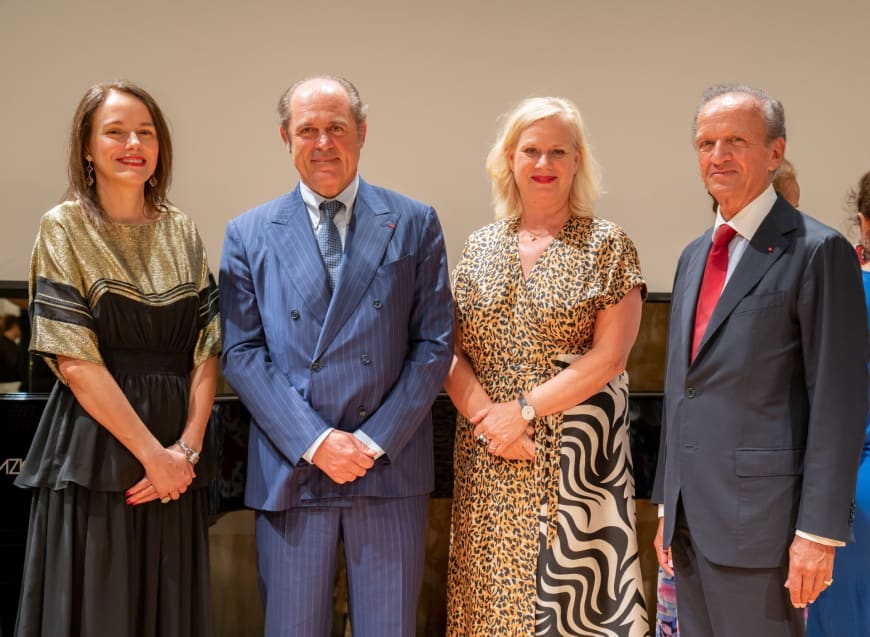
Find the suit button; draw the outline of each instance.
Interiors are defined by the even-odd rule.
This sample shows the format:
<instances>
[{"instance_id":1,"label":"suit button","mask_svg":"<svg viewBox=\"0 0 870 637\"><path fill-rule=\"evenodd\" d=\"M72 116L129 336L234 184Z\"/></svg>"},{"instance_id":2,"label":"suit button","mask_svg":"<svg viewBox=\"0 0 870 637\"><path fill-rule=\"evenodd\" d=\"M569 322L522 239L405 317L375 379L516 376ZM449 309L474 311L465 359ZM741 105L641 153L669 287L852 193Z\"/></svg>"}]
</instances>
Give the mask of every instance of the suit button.
<instances>
[{"instance_id":1,"label":"suit button","mask_svg":"<svg viewBox=\"0 0 870 637\"><path fill-rule=\"evenodd\" d=\"M382 304L381 300L377 299L376 299L372 302L372 306L376 309L381 309L382 305Z\"/></svg>"},{"instance_id":2,"label":"suit button","mask_svg":"<svg viewBox=\"0 0 870 637\"><path fill-rule=\"evenodd\" d=\"M370 365L371 361L368 355L364 354L360 356L360 360L363 365Z\"/></svg>"},{"instance_id":3,"label":"suit button","mask_svg":"<svg viewBox=\"0 0 870 637\"><path fill-rule=\"evenodd\" d=\"M694 387L690 387L686 390L685 394L687 398L691 399L695 397L696 396L696 392Z\"/></svg>"},{"instance_id":4,"label":"suit button","mask_svg":"<svg viewBox=\"0 0 870 637\"><path fill-rule=\"evenodd\" d=\"M362 405L358 407L358 416L360 419L364 419L367 415L367 411L364 406L362 406Z\"/></svg>"},{"instance_id":5,"label":"suit button","mask_svg":"<svg viewBox=\"0 0 870 637\"><path fill-rule=\"evenodd\" d=\"M314 361L311 365L311 370L315 372L316 373L320 371L321 369L321 365L318 361Z\"/></svg>"},{"instance_id":6,"label":"suit button","mask_svg":"<svg viewBox=\"0 0 870 637\"><path fill-rule=\"evenodd\" d=\"M293 309L292 311L291 309L290 315L291 319L296 320L300 318L300 314L297 309Z\"/></svg>"}]
</instances>

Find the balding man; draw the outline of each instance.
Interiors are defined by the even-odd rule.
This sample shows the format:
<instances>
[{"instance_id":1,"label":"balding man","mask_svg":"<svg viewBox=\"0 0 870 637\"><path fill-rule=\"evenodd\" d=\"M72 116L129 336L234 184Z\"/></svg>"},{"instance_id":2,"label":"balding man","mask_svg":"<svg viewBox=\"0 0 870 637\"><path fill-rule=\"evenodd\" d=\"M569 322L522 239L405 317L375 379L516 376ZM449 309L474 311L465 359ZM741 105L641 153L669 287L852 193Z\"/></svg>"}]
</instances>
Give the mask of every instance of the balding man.
<instances>
[{"instance_id":1,"label":"balding man","mask_svg":"<svg viewBox=\"0 0 870 637\"><path fill-rule=\"evenodd\" d=\"M452 356L452 305L442 231L434 209L396 193L370 185L358 176L359 157L367 132L365 109L354 86L344 78L316 77L294 84L279 100L280 134L293 159L301 181L295 190L244 214L228 224L222 256L220 283L225 348L222 359L225 375L252 415L245 503L255 510L259 573L268 636L324 637L330 634L338 543L342 539L347 566L350 618L354 637L414 636L417 604L422 578L429 493L434 481L430 407L445 378Z\"/></svg>"},{"instance_id":2,"label":"balding man","mask_svg":"<svg viewBox=\"0 0 870 637\"><path fill-rule=\"evenodd\" d=\"M802 611L830 583L835 548L850 538L852 500L867 408L867 330L860 272L851 246L840 234L803 214L774 192L771 183L786 148L782 104L761 90L743 86L715 86L705 93L695 118L694 141L705 189L719 202L715 225L685 249L679 260L673 290L665 384L665 415L653 501L664 504L655 546L661 565L675 572L680 632L688 637L763 637L804 635Z\"/></svg>"}]
</instances>

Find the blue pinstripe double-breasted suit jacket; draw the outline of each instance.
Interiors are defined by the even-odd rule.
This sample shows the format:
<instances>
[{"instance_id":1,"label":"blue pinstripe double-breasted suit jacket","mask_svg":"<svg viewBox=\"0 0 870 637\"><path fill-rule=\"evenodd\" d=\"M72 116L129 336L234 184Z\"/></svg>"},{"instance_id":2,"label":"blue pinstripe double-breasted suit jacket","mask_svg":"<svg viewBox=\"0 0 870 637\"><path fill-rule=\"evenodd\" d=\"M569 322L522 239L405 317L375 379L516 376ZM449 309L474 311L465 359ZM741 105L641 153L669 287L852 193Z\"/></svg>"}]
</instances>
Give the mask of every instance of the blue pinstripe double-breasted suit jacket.
<instances>
[{"instance_id":1,"label":"blue pinstripe double-breasted suit jacket","mask_svg":"<svg viewBox=\"0 0 870 637\"><path fill-rule=\"evenodd\" d=\"M439 221L432 208L394 192L370 185L361 179L346 237L341 269L334 292L330 293L325 269L299 188L249 211L228 223L219 278L224 346L222 361L225 376L251 414L245 504L255 509L275 511L361 496L398 497L425 494L433 489L433 463L431 407L449 368L453 349L453 315L445 248ZM301 457L327 426L350 432L360 429L385 451L363 478L340 485Z\"/></svg>"}]
</instances>

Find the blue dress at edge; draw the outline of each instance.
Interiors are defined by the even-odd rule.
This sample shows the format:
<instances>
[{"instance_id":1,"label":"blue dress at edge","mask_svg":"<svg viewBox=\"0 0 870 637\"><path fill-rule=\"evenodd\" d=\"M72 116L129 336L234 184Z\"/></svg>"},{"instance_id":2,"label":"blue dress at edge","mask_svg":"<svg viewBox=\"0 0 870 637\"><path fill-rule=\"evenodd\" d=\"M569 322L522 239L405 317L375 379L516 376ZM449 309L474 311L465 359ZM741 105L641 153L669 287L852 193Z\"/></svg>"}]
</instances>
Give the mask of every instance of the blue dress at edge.
<instances>
[{"instance_id":1,"label":"blue dress at edge","mask_svg":"<svg viewBox=\"0 0 870 637\"><path fill-rule=\"evenodd\" d=\"M870 418L868 424L857 481L856 496L856 508L854 528L855 542L837 550L833 574L834 583L820 595L815 603L809 607L807 630L808 637L850 637L870 634ZM864 290L870 315L870 272L863 271Z\"/></svg>"}]
</instances>

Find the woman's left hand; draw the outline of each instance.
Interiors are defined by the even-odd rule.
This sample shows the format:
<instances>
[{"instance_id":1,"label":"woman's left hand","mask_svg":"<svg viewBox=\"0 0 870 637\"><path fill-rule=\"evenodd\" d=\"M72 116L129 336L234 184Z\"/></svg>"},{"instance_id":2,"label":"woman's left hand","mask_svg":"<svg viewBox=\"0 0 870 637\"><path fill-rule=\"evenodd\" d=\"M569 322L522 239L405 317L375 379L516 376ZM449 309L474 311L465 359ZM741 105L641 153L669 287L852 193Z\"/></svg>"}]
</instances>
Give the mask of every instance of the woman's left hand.
<instances>
[{"instance_id":1,"label":"woman's left hand","mask_svg":"<svg viewBox=\"0 0 870 637\"><path fill-rule=\"evenodd\" d=\"M506 447L497 447L495 448L491 445L487 447L487 452L494 456L509 460L526 460L531 461L535 459L535 453L534 430L530 425L524 435L522 435L513 443Z\"/></svg>"},{"instance_id":2,"label":"woman's left hand","mask_svg":"<svg viewBox=\"0 0 870 637\"><path fill-rule=\"evenodd\" d=\"M476 438L482 435L488 440L490 445L495 445L495 449L510 447L525 431L529 424L521 415L518 401L514 400L506 403L494 403L470 419L471 423L476 425L473 434Z\"/></svg>"},{"instance_id":3,"label":"woman's left hand","mask_svg":"<svg viewBox=\"0 0 870 637\"><path fill-rule=\"evenodd\" d=\"M159 499L164 503L168 503L168 499L177 500L186 492L188 486L196 474L192 464L187 459L184 452L174 443L162 451L181 457L185 461L180 465L188 476L182 485L171 488L163 498L149 475L147 474L125 492L128 505L139 505Z\"/></svg>"}]
</instances>

